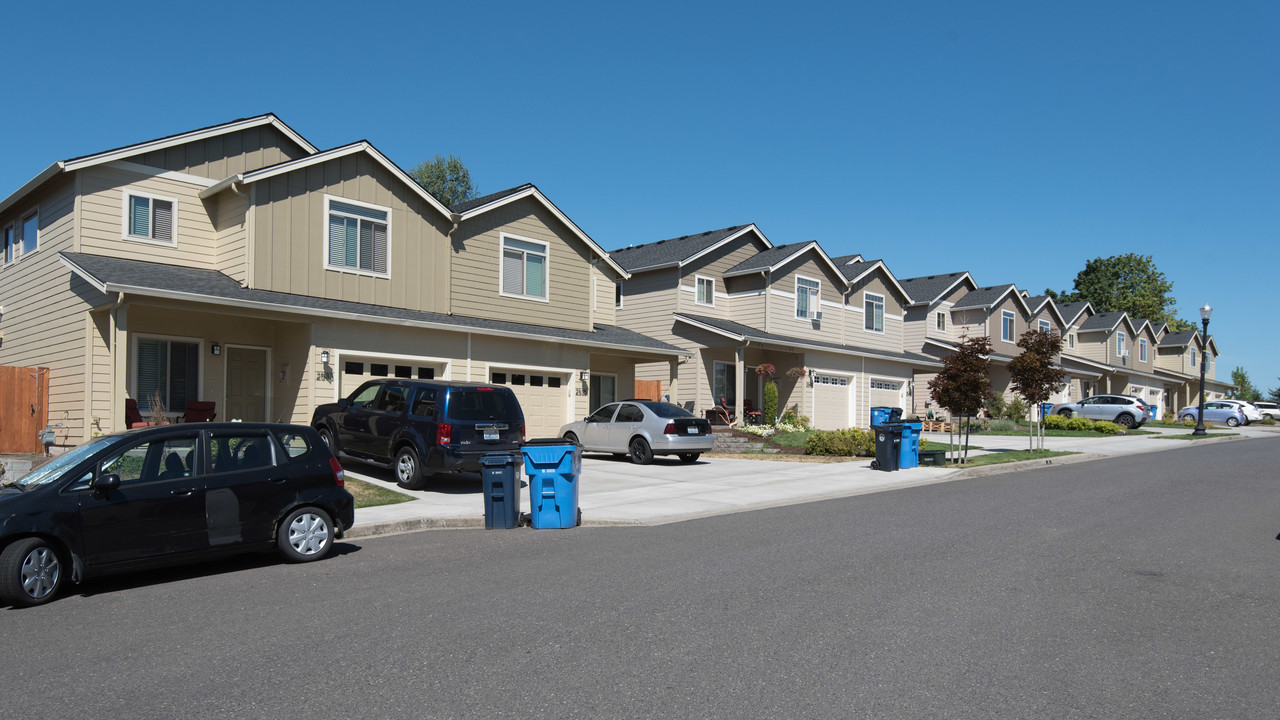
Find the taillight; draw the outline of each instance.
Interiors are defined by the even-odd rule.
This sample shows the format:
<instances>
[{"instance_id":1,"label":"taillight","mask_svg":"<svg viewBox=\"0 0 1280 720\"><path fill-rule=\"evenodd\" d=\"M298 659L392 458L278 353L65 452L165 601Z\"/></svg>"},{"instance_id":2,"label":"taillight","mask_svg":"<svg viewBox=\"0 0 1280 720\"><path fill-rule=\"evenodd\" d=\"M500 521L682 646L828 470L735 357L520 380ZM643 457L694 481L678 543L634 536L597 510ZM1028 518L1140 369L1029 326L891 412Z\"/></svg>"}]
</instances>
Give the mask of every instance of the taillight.
<instances>
[{"instance_id":1,"label":"taillight","mask_svg":"<svg viewBox=\"0 0 1280 720\"><path fill-rule=\"evenodd\" d=\"M518 425L521 438L521 442L523 443L527 441L526 428L525 424Z\"/></svg>"},{"instance_id":2,"label":"taillight","mask_svg":"<svg viewBox=\"0 0 1280 720\"><path fill-rule=\"evenodd\" d=\"M663 432L667 435L677 434L677 428L675 422L669 422L665 427Z\"/></svg>"},{"instance_id":3,"label":"taillight","mask_svg":"<svg viewBox=\"0 0 1280 720\"><path fill-rule=\"evenodd\" d=\"M438 444L444 445L451 444L452 440L452 425L448 423L438 423L437 428L436 439Z\"/></svg>"},{"instance_id":4,"label":"taillight","mask_svg":"<svg viewBox=\"0 0 1280 720\"><path fill-rule=\"evenodd\" d=\"M331 457L329 461L332 472L333 471L336 484L339 487L345 487L345 472L338 459Z\"/></svg>"}]
</instances>

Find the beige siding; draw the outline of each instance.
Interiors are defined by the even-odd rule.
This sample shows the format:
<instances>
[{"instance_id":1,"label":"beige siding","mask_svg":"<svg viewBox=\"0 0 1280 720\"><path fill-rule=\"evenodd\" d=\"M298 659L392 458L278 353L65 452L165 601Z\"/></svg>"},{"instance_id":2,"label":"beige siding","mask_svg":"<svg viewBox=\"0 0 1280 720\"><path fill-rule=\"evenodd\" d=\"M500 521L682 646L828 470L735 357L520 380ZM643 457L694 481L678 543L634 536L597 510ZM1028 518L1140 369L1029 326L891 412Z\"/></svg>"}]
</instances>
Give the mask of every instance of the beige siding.
<instances>
[{"instance_id":1,"label":"beige siding","mask_svg":"<svg viewBox=\"0 0 1280 720\"><path fill-rule=\"evenodd\" d=\"M764 329L771 333L821 341L838 343L842 341L843 295L846 284L843 277L837 277L812 251L772 273L767 323ZM819 309L824 314L821 320L796 318L796 278L802 276L820 281L819 296Z\"/></svg>"},{"instance_id":2,"label":"beige siding","mask_svg":"<svg viewBox=\"0 0 1280 720\"><path fill-rule=\"evenodd\" d=\"M664 269L634 275L623 282L623 307L617 310L618 325L668 343L676 338L672 333L673 322L672 314L677 302L678 271L674 269Z\"/></svg>"},{"instance_id":3,"label":"beige siding","mask_svg":"<svg viewBox=\"0 0 1280 720\"><path fill-rule=\"evenodd\" d=\"M205 186L104 166L98 166L79 171L81 194L79 248L81 252L108 255L122 258L208 269L215 268L216 245L213 221L205 204L197 195ZM130 191L170 198L176 201L174 232L176 244L170 245L124 238L127 231L125 198Z\"/></svg>"},{"instance_id":4,"label":"beige siding","mask_svg":"<svg viewBox=\"0 0 1280 720\"><path fill-rule=\"evenodd\" d=\"M249 281L253 288L434 312L447 312L449 261L446 221L413 191L368 156L358 153L251 184L250 252L253 259ZM325 269L327 224L325 194L392 209L388 253L389 278Z\"/></svg>"},{"instance_id":5,"label":"beige siding","mask_svg":"<svg viewBox=\"0 0 1280 720\"><path fill-rule=\"evenodd\" d=\"M679 292L674 309L681 312L733 320L732 309L727 297L728 292L724 272L758 254L765 246L754 234L737 239L679 269ZM697 304L696 279L699 275L714 279L716 295L714 306Z\"/></svg>"},{"instance_id":6,"label":"beige siding","mask_svg":"<svg viewBox=\"0 0 1280 720\"><path fill-rule=\"evenodd\" d=\"M878 272L854 285L848 297L848 303L845 308L845 344L856 347L869 348L891 352L904 352L905 341L903 297ZM884 332L878 333L865 330L865 299L867 293L881 296L884 300ZM905 347L905 349L918 352L921 346Z\"/></svg>"},{"instance_id":7,"label":"beige siding","mask_svg":"<svg viewBox=\"0 0 1280 720\"><path fill-rule=\"evenodd\" d=\"M1021 349L1015 343L1028 328L1028 322L1026 314L1011 293L998 305L991 310L989 323L993 353L1004 355L1015 356L1021 353ZM1014 331L1009 342L1002 340L1002 316L1005 311L1012 312L1014 319Z\"/></svg>"},{"instance_id":8,"label":"beige siding","mask_svg":"<svg viewBox=\"0 0 1280 720\"><path fill-rule=\"evenodd\" d=\"M591 313L593 323L608 325L618 325L615 290L616 286L617 275L602 263L590 266L593 285L593 305Z\"/></svg>"},{"instance_id":9,"label":"beige siding","mask_svg":"<svg viewBox=\"0 0 1280 720\"><path fill-rule=\"evenodd\" d=\"M140 155L128 159L131 161L175 171L193 174L217 180L305 156L307 152L272 126L259 126Z\"/></svg>"},{"instance_id":10,"label":"beige siding","mask_svg":"<svg viewBox=\"0 0 1280 720\"><path fill-rule=\"evenodd\" d=\"M458 315L506 320L523 319L554 327L589 330L591 298L591 262L597 258L587 245L577 238L544 207L533 198L526 198L478 216L465 223L454 232L453 287L451 312ZM540 300L500 295L501 239L503 233L548 243L547 300Z\"/></svg>"},{"instance_id":11,"label":"beige siding","mask_svg":"<svg viewBox=\"0 0 1280 720\"><path fill-rule=\"evenodd\" d=\"M247 263L247 198L233 191L224 191L215 198L210 200L214 222L215 234L215 247L214 268L243 284L247 283L248 270Z\"/></svg>"}]
</instances>

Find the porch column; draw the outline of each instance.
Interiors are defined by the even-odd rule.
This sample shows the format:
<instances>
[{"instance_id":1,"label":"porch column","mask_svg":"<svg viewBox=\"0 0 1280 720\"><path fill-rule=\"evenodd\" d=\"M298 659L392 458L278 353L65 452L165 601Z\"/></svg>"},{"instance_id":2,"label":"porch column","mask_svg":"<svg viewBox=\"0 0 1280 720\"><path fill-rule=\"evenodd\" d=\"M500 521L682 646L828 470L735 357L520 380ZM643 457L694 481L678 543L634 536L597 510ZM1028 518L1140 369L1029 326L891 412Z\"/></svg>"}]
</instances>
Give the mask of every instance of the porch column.
<instances>
[{"instance_id":1,"label":"porch column","mask_svg":"<svg viewBox=\"0 0 1280 720\"><path fill-rule=\"evenodd\" d=\"M670 398L670 402L677 405L681 405L679 394L679 371L680 359L676 358L669 361L668 394Z\"/></svg>"},{"instance_id":2,"label":"porch column","mask_svg":"<svg viewBox=\"0 0 1280 720\"><path fill-rule=\"evenodd\" d=\"M113 433L127 428L124 420L127 388L128 304L121 304L110 311L110 327L109 348L111 360L110 401L110 418L106 425Z\"/></svg>"},{"instance_id":3,"label":"porch column","mask_svg":"<svg viewBox=\"0 0 1280 720\"><path fill-rule=\"evenodd\" d=\"M736 368L735 377L735 389L736 393L734 410L735 416L739 425L745 424L744 407L744 399L745 345L739 345L736 349L736 355L735 364Z\"/></svg>"}]
</instances>

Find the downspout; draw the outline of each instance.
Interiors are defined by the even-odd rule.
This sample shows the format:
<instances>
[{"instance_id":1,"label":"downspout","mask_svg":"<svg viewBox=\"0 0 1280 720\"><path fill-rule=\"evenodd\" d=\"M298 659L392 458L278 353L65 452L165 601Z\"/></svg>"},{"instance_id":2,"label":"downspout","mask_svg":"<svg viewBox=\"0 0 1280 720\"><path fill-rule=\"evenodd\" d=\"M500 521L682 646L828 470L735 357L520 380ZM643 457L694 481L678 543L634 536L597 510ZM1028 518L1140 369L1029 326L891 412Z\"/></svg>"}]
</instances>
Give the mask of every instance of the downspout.
<instances>
[{"instance_id":1,"label":"downspout","mask_svg":"<svg viewBox=\"0 0 1280 720\"><path fill-rule=\"evenodd\" d=\"M453 297L452 288L452 269L454 234L459 227L463 216L458 213L450 213L449 218L451 226L446 235L445 267L446 271L445 294L445 314L453 315L452 308Z\"/></svg>"}]
</instances>

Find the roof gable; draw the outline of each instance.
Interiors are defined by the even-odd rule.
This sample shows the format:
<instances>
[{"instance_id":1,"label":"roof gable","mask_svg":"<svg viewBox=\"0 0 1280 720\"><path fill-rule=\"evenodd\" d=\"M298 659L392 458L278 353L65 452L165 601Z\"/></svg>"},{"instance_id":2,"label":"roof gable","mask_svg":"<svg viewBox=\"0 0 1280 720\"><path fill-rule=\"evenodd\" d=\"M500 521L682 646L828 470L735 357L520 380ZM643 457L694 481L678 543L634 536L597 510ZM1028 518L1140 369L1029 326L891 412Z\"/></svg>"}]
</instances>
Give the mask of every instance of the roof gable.
<instances>
[{"instance_id":1,"label":"roof gable","mask_svg":"<svg viewBox=\"0 0 1280 720\"><path fill-rule=\"evenodd\" d=\"M775 247L754 224L747 224L678 237L614 250L609 253L611 259L630 273L645 271L669 267L681 267L731 242L747 236L753 236L764 244L767 250Z\"/></svg>"},{"instance_id":2,"label":"roof gable","mask_svg":"<svg viewBox=\"0 0 1280 720\"><path fill-rule=\"evenodd\" d=\"M1017 290L1016 286L1011 284L976 289L965 295L953 305L953 310L974 309L982 309L990 311L1003 302L1006 297L1011 295L1015 301L1029 317L1031 313L1024 298Z\"/></svg>"},{"instance_id":3,"label":"roof gable","mask_svg":"<svg viewBox=\"0 0 1280 720\"><path fill-rule=\"evenodd\" d=\"M926 276L906 279L901 281L902 286L915 305L930 305L940 300L961 284L969 285L971 291L977 289L977 285L967 271L946 274Z\"/></svg>"}]
</instances>

